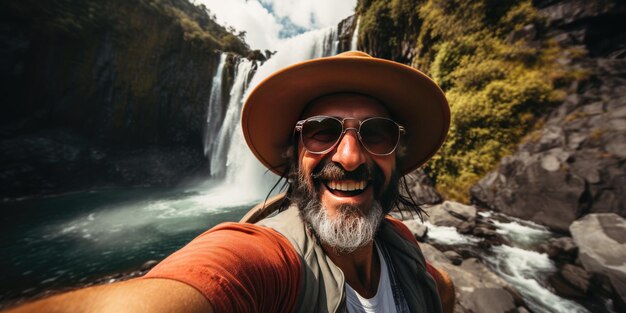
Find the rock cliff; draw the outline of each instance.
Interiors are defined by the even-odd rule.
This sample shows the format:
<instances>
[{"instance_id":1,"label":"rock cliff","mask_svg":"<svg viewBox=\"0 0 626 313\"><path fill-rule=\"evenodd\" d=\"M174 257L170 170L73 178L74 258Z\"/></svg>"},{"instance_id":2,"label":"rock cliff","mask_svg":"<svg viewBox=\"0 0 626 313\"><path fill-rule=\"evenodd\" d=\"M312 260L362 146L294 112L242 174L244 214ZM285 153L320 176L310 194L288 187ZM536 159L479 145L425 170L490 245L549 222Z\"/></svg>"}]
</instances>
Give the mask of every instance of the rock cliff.
<instances>
[{"instance_id":1,"label":"rock cliff","mask_svg":"<svg viewBox=\"0 0 626 313\"><path fill-rule=\"evenodd\" d=\"M202 138L211 86L222 52L231 52L224 77L226 86L231 81L235 56L250 54L248 46L235 34L216 23L206 8L193 5L185 0L82 1L56 0L42 3L35 1L5 1L0 5L2 54L2 93L5 97L0 116L0 186L0 196L11 197L115 185L171 184L190 174L203 163ZM226 99L228 88L224 88Z\"/></svg>"},{"instance_id":2,"label":"rock cliff","mask_svg":"<svg viewBox=\"0 0 626 313\"><path fill-rule=\"evenodd\" d=\"M502 159L497 171L491 172L470 190L473 201L481 205L548 226L557 231L566 232L573 221L589 213L615 213L626 217L626 87L626 34L624 30L626 18L626 5L618 1L607 1L589 2L572 0L568 1L538 1L542 14L547 18L549 27L545 36L565 46L575 47L580 51L578 56L564 55L558 61L583 74L584 79L573 84L567 90L568 94L565 101L545 117L544 125L528 135L513 154Z\"/></svg>"}]
</instances>

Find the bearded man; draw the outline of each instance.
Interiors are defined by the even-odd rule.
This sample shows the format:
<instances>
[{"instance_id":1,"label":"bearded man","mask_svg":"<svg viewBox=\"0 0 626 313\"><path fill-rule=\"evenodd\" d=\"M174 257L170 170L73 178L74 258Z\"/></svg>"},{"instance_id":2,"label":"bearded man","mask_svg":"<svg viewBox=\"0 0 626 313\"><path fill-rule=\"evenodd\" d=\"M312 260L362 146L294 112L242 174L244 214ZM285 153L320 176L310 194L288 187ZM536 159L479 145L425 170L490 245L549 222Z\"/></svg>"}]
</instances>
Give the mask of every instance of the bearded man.
<instances>
[{"instance_id":1,"label":"bearded man","mask_svg":"<svg viewBox=\"0 0 626 313\"><path fill-rule=\"evenodd\" d=\"M430 78L411 67L352 51L335 56L302 62L275 73L260 83L247 99L242 112L242 127L247 144L258 159L270 170L287 180L288 190L268 203L254 209L239 223L221 224L204 233L160 263L143 278L63 295L25 307L31 310L60 307L65 311L115 311L268 312L453 312L454 289L447 275L427 264L411 232L399 221L387 216L393 208L409 208L420 214L420 209L412 200L398 192L402 177L425 163L443 143L449 126L449 107L441 90Z\"/></svg>"}]
</instances>

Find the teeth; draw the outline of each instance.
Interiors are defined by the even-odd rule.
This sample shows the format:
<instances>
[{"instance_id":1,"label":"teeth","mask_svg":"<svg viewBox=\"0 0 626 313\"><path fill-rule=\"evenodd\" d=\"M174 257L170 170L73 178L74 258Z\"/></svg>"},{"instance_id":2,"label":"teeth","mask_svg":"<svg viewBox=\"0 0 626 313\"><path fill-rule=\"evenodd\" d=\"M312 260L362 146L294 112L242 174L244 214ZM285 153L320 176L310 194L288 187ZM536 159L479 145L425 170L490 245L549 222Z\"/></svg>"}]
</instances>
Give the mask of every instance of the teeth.
<instances>
[{"instance_id":1,"label":"teeth","mask_svg":"<svg viewBox=\"0 0 626 313\"><path fill-rule=\"evenodd\" d=\"M365 181L329 181L326 185L331 189L341 191L348 191L363 190L367 184L367 182Z\"/></svg>"}]
</instances>

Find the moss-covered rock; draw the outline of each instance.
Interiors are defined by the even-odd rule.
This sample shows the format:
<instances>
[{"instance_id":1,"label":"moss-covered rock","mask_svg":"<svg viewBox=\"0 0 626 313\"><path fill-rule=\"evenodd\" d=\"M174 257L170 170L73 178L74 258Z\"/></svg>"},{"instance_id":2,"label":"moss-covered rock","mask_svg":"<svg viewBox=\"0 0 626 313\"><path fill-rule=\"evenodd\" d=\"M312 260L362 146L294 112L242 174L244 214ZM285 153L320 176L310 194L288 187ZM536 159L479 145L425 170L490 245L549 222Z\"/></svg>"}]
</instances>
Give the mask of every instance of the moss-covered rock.
<instances>
[{"instance_id":1,"label":"moss-covered rock","mask_svg":"<svg viewBox=\"0 0 626 313\"><path fill-rule=\"evenodd\" d=\"M357 12L361 18L359 45L372 54L409 64L429 74L446 92L451 107L452 123L448 139L441 150L426 166L426 171L436 180L438 189L448 196L458 200L467 201L469 187L495 166L502 157L510 153L523 136L530 131L541 116L564 96L560 89L576 78L555 61L563 52L557 43L538 38L537 31L544 29L544 23L530 0L503 1L413 0L379 1L358 1Z\"/></svg>"}]
</instances>

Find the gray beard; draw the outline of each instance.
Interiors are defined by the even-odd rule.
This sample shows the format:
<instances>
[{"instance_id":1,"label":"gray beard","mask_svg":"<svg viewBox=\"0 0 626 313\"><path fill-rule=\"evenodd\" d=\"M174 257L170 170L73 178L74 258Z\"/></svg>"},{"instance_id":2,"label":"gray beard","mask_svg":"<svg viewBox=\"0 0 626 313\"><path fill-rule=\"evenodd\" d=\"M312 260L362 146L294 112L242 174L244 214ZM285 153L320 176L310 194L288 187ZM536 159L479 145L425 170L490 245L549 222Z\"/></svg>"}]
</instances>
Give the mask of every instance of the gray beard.
<instances>
[{"instance_id":1,"label":"gray beard","mask_svg":"<svg viewBox=\"0 0 626 313\"><path fill-rule=\"evenodd\" d=\"M381 205L376 201L370 208L367 215L363 216L358 208L350 205L345 205L339 208L334 218L328 215L327 209L316 199L311 199L304 208L299 209L302 217L314 231L321 242L333 248L339 253L347 254L353 252L358 248L362 247L373 241L379 226L383 218L383 213Z\"/></svg>"}]
</instances>

